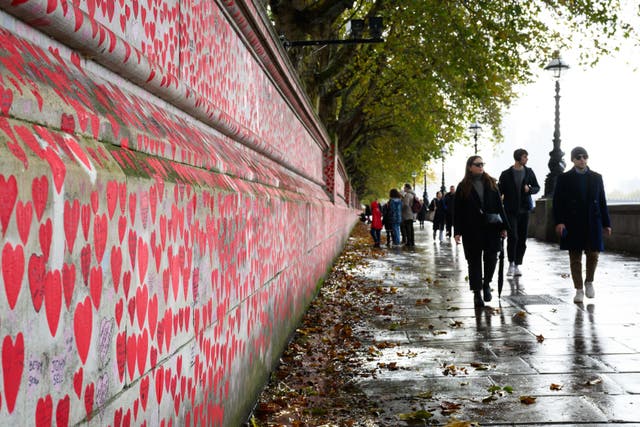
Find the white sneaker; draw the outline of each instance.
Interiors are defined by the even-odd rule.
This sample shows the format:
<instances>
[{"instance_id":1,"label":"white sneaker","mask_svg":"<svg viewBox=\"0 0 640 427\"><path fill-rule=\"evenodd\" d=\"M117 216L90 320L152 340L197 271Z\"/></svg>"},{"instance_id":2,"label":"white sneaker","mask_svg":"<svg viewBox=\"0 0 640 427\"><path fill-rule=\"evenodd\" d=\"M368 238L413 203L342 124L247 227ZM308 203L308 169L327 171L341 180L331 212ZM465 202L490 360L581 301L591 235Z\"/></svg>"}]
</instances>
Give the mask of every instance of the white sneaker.
<instances>
[{"instance_id":1,"label":"white sneaker","mask_svg":"<svg viewBox=\"0 0 640 427\"><path fill-rule=\"evenodd\" d=\"M517 265L516 265L514 269L513 274L515 276L522 276L522 274Z\"/></svg>"},{"instance_id":2,"label":"white sneaker","mask_svg":"<svg viewBox=\"0 0 640 427\"><path fill-rule=\"evenodd\" d=\"M513 276L515 271L516 267L514 263L510 263L507 274L507 276Z\"/></svg>"},{"instance_id":3,"label":"white sneaker","mask_svg":"<svg viewBox=\"0 0 640 427\"><path fill-rule=\"evenodd\" d=\"M584 293L583 289L576 289L576 293L573 300L574 303L582 303L584 298Z\"/></svg>"},{"instance_id":4,"label":"white sneaker","mask_svg":"<svg viewBox=\"0 0 640 427\"><path fill-rule=\"evenodd\" d=\"M588 281L584 283L585 287L585 296L588 298L594 298L595 294L595 291L593 286L593 282L588 282Z\"/></svg>"}]
</instances>

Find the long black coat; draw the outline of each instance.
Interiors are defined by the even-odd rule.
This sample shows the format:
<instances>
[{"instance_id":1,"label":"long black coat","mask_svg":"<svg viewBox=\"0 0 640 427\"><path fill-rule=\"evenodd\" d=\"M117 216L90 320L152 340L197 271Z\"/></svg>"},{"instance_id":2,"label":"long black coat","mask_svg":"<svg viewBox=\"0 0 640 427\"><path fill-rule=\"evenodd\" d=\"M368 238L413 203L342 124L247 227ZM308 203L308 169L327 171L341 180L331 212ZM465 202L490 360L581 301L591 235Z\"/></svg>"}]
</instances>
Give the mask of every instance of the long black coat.
<instances>
[{"instance_id":1,"label":"long black coat","mask_svg":"<svg viewBox=\"0 0 640 427\"><path fill-rule=\"evenodd\" d=\"M463 241L468 244L474 242L483 242L484 249L498 251L500 247L500 238L501 230L508 230L508 224L502 203L499 191L488 188L485 184L484 191L484 204L482 204L476 191L473 187L468 196L464 196L461 184L459 184L455 194L454 225L454 235L462 235ZM495 214L499 214L502 222L498 224L488 224L485 213Z\"/></svg>"},{"instance_id":2,"label":"long black coat","mask_svg":"<svg viewBox=\"0 0 640 427\"><path fill-rule=\"evenodd\" d=\"M502 172L499 179L499 187L501 192L504 196L504 207L505 211L511 214L517 214L520 212L530 211L533 204L531 196L537 193L540 189L535 174L532 169L525 166L525 173L520 188L516 188L513 172L513 168L511 167ZM525 193L524 189L525 184L530 187L530 191Z\"/></svg>"},{"instance_id":3,"label":"long black coat","mask_svg":"<svg viewBox=\"0 0 640 427\"><path fill-rule=\"evenodd\" d=\"M603 234L603 228L611 226L602 176L588 168L583 177L573 169L558 176L553 199L553 211L555 224L564 224L567 232L561 237L560 248L571 250L591 250L604 251Z\"/></svg>"}]
</instances>

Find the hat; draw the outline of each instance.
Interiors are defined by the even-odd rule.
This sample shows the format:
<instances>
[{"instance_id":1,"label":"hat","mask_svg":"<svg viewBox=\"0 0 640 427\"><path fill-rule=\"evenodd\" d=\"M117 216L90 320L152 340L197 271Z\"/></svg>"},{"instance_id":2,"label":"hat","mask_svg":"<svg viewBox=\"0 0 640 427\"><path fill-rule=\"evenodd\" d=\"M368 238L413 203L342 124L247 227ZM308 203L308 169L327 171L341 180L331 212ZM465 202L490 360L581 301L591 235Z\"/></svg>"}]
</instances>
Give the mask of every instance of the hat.
<instances>
[{"instance_id":1,"label":"hat","mask_svg":"<svg viewBox=\"0 0 640 427\"><path fill-rule=\"evenodd\" d=\"M578 155L585 155L589 156L588 155L587 151L582 147L578 146L571 150L571 160L575 159Z\"/></svg>"}]
</instances>

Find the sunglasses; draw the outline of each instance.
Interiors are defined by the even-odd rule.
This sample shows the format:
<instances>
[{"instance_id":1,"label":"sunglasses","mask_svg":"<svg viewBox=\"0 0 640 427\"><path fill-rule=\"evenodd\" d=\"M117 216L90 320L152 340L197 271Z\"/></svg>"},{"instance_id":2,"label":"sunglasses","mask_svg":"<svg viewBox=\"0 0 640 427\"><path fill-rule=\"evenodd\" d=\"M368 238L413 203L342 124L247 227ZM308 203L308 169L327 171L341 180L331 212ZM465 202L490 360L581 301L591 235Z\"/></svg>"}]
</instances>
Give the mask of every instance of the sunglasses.
<instances>
[{"instance_id":1,"label":"sunglasses","mask_svg":"<svg viewBox=\"0 0 640 427\"><path fill-rule=\"evenodd\" d=\"M477 162L479 163L472 163L473 166L480 167L484 167L485 163L481 162Z\"/></svg>"},{"instance_id":2,"label":"sunglasses","mask_svg":"<svg viewBox=\"0 0 640 427\"><path fill-rule=\"evenodd\" d=\"M576 158L574 159L579 160L586 160L588 159L588 155L584 154L580 154L574 157Z\"/></svg>"}]
</instances>

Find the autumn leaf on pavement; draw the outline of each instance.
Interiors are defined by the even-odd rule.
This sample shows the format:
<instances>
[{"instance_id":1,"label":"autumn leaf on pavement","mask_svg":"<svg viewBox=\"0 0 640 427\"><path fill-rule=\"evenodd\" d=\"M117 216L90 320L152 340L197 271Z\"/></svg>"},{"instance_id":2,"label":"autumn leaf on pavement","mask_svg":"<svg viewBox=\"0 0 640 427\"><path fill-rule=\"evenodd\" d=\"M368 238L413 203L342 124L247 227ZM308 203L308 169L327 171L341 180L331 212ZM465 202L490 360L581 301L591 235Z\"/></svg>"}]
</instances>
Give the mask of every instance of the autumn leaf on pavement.
<instances>
[{"instance_id":1,"label":"autumn leaf on pavement","mask_svg":"<svg viewBox=\"0 0 640 427\"><path fill-rule=\"evenodd\" d=\"M544 340L545 339L543 335L541 333L540 335L536 335L537 342L542 343Z\"/></svg>"},{"instance_id":2,"label":"autumn leaf on pavement","mask_svg":"<svg viewBox=\"0 0 640 427\"><path fill-rule=\"evenodd\" d=\"M528 405L533 404L536 402L536 398L531 396L520 396L520 402Z\"/></svg>"},{"instance_id":3,"label":"autumn leaf on pavement","mask_svg":"<svg viewBox=\"0 0 640 427\"><path fill-rule=\"evenodd\" d=\"M434 415L430 412L425 410L414 411L416 412L398 414L399 419L405 421L412 421L425 420L430 418Z\"/></svg>"},{"instance_id":4,"label":"autumn leaf on pavement","mask_svg":"<svg viewBox=\"0 0 640 427\"><path fill-rule=\"evenodd\" d=\"M600 378L597 378L587 381L586 385L590 386L595 385L602 383L603 380Z\"/></svg>"},{"instance_id":5,"label":"autumn leaf on pavement","mask_svg":"<svg viewBox=\"0 0 640 427\"><path fill-rule=\"evenodd\" d=\"M440 405L443 414L448 415L454 413L461 408L461 406L463 405L452 402L444 401L440 403Z\"/></svg>"},{"instance_id":6,"label":"autumn leaf on pavement","mask_svg":"<svg viewBox=\"0 0 640 427\"><path fill-rule=\"evenodd\" d=\"M558 384L552 383L550 386L550 390L557 391L561 390L563 387L563 386Z\"/></svg>"},{"instance_id":7,"label":"autumn leaf on pavement","mask_svg":"<svg viewBox=\"0 0 640 427\"><path fill-rule=\"evenodd\" d=\"M467 427L478 426L480 425L476 422L462 421L455 419L457 418L453 418L444 426L447 427Z\"/></svg>"},{"instance_id":8,"label":"autumn leaf on pavement","mask_svg":"<svg viewBox=\"0 0 640 427\"><path fill-rule=\"evenodd\" d=\"M515 316L522 318L526 317L526 312L524 311L520 311L516 313Z\"/></svg>"},{"instance_id":9,"label":"autumn leaf on pavement","mask_svg":"<svg viewBox=\"0 0 640 427\"><path fill-rule=\"evenodd\" d=\"M489 369L489 365L479 362L471 362L470 366L476 369L477 370L487 370Z\"/></svg>"}]
</instances>

